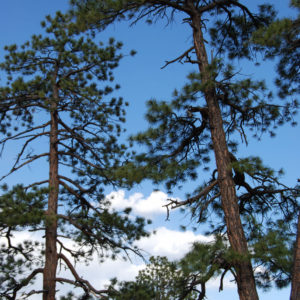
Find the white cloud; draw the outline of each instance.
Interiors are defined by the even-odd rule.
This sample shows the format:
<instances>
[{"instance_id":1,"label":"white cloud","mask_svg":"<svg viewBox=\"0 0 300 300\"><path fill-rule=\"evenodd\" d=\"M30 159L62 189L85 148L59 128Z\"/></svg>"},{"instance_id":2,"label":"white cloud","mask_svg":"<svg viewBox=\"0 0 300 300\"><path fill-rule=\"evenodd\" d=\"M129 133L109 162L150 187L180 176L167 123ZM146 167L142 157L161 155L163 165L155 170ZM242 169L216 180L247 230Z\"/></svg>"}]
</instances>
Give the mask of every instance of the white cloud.
<instances>
[{"instance_id":1,"label":"white cloud","mask_svg":"<svg viewBox=\"0 0 300 300\"><path fill-rule=\"evenodd\" d=\"M156 234L152 234L149 238L143 238L136 243L140 248L146 251L151 255L158 256L167 256L171 260L179 259L183 257L190 249L194 241L210 242L214 239L212 237L208 237L200 234L196 234L191 231L179 231L167 229L166 227L160 227L156 229Z\"/></svg>"},{"instance_id":2,"label":"white cloud","mask_svg":"<svg viewBox=\"0 0 300 300\"><path fill-rule=\"evenodd\" d=\"M183 257L191 248L192 244L196 241L209 243L213 241L213 237L209 237L189 231L182 232L175 230L171 230L165 227L160 227L156 229L156 234L152 234L149 238L144 238L137 242L136 245L144 250L150 256L167 256L169 260L177 260ZM84 274L85 279L88 279L94 286L103 288L105 285L109 284L109 280L114 277L117 277L119 281L126 280L126 281L133 280L138 273L138 271L145 267L145 263L140 258L132 257L132 261L124 261L120 259L113 261L109 259L102 264L98 264L96 259L88 266L78 265L78 273ZM220 285L220 277L216 277L208 281L207 285L207 289L218 290ZM229 274L225 276L223 283L225 289L232 288L236 288L235 282L232 282L233 277Z\"/></svg>"},{"instance_id":3,"label":"white cloud","mask_svg":"<svg viewBox=\"0 0 300 300\"><path fill-rule=\"evenodd\" d=\"M87 266L82 264L77 266L77 270L80 275L83 275L84 279L89 280L91 284L97 288L103 288L110 283L110 279L116 278L120 281L125 281L134 280L134 279L138 273L138 271L144 268L145 264L139 259L140 263L134 264L129 261L125 261L118 259L114 261L110 259L106 260L104 263L100 264L97 263L97 259L95 259L94 262Z\"/></svg>"},{"instance_id":4,"label":"white cloud","mask_svg":"<svg viewBox=\"0 0 300 300\"><path fill-rule=\"evenodd\" d=\"M160 191L155 191L151 193L149 197L145 198L143 194L139 193L135 193L127 198L125 198L125 193L123 190L119 190L110 193L107 197L112 202L112 208L117 209L115 210L120 210L124 209L128 207L132 208L134 214L146 217L152 217L153 215L164 214L166 213L166 208L164 207L168 202L167 198L171 198L165 193Z\"/></svg>"},{"instance_id":5,"label":"white cloud","mask_svg":"<svg viewBox=\"0 0 300 300\"><path fill-rule=\"evenodd\" d=\"M207 237L200 234L196 234L191 231L187 231L183 232L174 230L167 229L166 227L160 227L156 229L156 234L152 234L149 238L143 238L135 244L146 252L145 259L148 255L159 256L167 256L169 260L174 260L182 258L190 249L194 241L208 242L212 241L213 237ZM131 261L125 261L120 258L114 261L108 258L104 263L99 264L96 255L93 261L87 266L83 264L78 264L76 267L77 273L81 275L97 288L103 288L109 283L112 278L116 277L120 281L127 280L125 281L133 280L137 275L139 270L143 269L145 265L144 261L141 258L131 255ZM67 274L72 277L68 272L62 271L62 274ZM59 288L61 292L67 287L61 287Z\"/></svg>"},{"instance_id":6,"label":"white cloud","mask_svg":"<svg viewBox=\"0 0 300 300\"><path fill-rule=\"evenodd\" d=\"M149 238L143 238L135 243L138 247L145 251L146 255L161 256L167 256L169 260L176 260L182 258L191 248L194 241L211 242L214 237L209 237L190 231L183 231L173 230L162 226L155 229L156 234L152 234ZM89 280L93 286L98 289L102 289L109 283L112 278L116 277L119 281L126 280L133 280L140 270L145 267L145 262L137 257L132 257L132 261L123 261L121 258L115 261L108 259L102 264L98 264L98 260L95 256L93 260L88 266L82 263L76 265L77 272L85 279ZM167 203L168 195L160 191L153 192L147 197L140 193L135 193L125 199L125 192L121 190L114 192L110 193L107 197L111 199L113 208L121 210L127 207L131 207L134 214L141 215L145 217L149 217L159 214L165 214L165 208L162 206ZM33 238L41 241L41 233L35 234L23 231L16 234L15 241L18 242ZM219 286L219 277L208 281L207 288L216 290ZM224 288L229 288L236 287L234 283L230 282L231 278L226 276L224 280ZM58 285L58 288L62 294L71 289L70 285ZM67 275L68 278L72 278L71 273L63 268L60 271L60 276ZM41 285L41 276L39 276L33 287L39 289ZM70 249L74 247L72 241L65 241ZM36 300L39 298L34 296L31 300Z\"/></svg>"}]
</instances>

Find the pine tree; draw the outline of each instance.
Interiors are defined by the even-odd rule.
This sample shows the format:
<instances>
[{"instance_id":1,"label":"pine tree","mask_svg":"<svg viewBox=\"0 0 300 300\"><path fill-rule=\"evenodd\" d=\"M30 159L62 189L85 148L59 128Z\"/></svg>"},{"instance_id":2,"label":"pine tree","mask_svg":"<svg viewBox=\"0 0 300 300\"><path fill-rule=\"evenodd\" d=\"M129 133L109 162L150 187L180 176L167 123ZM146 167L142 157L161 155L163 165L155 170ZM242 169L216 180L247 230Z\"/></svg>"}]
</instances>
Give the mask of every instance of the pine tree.
<instances>
[{"instance_id":1,"label":"pine tree","mask_svg":"<svg viewBox=\"0 0 300 300\"><path fill-rule=\"evenodd\" d=\"M300 58L299 36L300 26L300 18L299 14L300 4L298 0L291 0L291 8L298 9L298 14L297 18L287 18L277 19L265 28L261 28L253 33L252 41L257 45L262 46L266 59L273 59L278 57L279 61L277 64L277 71L278 75L275 82L279 88L279 96L284 97L288 95L299 94L300 90L299 60Z\"/></svg>"},{"instance_id":2,"label":"pine tree","mask_svg":"<svg viewBox=\"0 0 300 300\"><path fill-rule=\"evenodd\" d=\"M146 267L139 272L134 281L125 281L121 282L113 281L111 288L112 290L110 298L114 300L150 300L154 299L159 300L198 299L196 288L196 283L192 288L189 284L192 280L188 275L192 276L192 274L185 274L176 262L170 262L166 257L162 257L151 257Z\"/></svg>"},{"instance_id":3,"label":"pine tree","mask_svg":"<svg viewBox=\"0 0 300 300\"><path fill-rule=\"evenodd\" d=\"M252 41L258 45L262 46L262 49L265 53L265 58L270 59L279 58L279 61L277 65L277 74L276 83L279 88L279 96L284 97L300 93L300 74L299 70L300 50L300 42L299 38L300 28L300 14L299 16L300 2L297 0L291 0L291 7L299 11L296 19L288 18L278 19L273 22L266 28L262 28L253 33ZM294 253L293 263L291 296L290 300L297 300L300 296L300 213L298 213L297 234Z\"/></svg>"},{"instance_id":4,"label":"pine tree","mask_svg":"<svg viewBox=\"0 0 300 300\"><path fill-rule=\"evenodd\" d=\"M101 261L110 256L114 259L122 250L127 255L128 251L139 252L132 244L135 240L147 235L144 229L145 222L143 218L129 219L129 208L119 213L110 208L110 202L104 197L104 188L108 185L120 185L125 182L116 176L115 171L125 158L126 147L118 142L125 112L122 98L115 98L111 94L120 87L114 83L113 70L117 67L122 56L119 52L122 44L110 39L107 46L93 42L89 37L77 35L69 28L70 18L58 12L54 18L48 16L42 24L45 30L45 35L33 35L31 40L20 47L13 45L5 48L8 53L0 67L7 75L7 85L0 88L0 109L1 153L4 154L8 143L23 141L10 171L2 176L1 180L27 166L32 166L33 170L45 168L44 178L40 178L25 187L20 178L20 184L10 188L3 184L3 192L0 198L0 220L1 256L0 299L20 299L21 295L28 297L33 294L42 294L44 300L55 300L56 283L65 284L81 288L85 299L92 295L104 296L107 291L96 289L76 271L74 262L89 261L94 254L98 254ZM31 240L16 242L13 233L27 231L44 232L45 243ZM28 292L25 288L31 283L39 273L43 275L43 286L40 290ZM58 264L69 270L73 278L58 277ZM71 240L75 246L68 246Z\"/></svg>"},{"instance_id":5,"label":"pine tree","mask_svg":"<svg viewBox=\"0 0 300 300\"><path fill-rule=\"evenodd\" d=\"M214 241L207 243L202 243L198 242L194 243L190 251L181 259L177 261L170 261L165 257L151 257L146 267L139 272L134 281L125 281L121 282L113 281L111 286L112 292L110 296L113 300L124 299L130 299L139 300L143 299L172 300L181 300L185 299L194 300L199 300L206 299L206 284L210 279L215 278L220 274L220 285L219 289L222 290L224 277L227 272L234 272L232 265L232 260L233 256L225 240L220 236L216 236Z\"/></svg>"},{"instance_id":6,"label":"pine tree","mask_svg":"<svg viewBox=\"0 0 300 300\"><path fill-rule=\"evenodd\" d=\"M176 263L168 261L167 257L151 257L146 267L139 272L134 281L126 282L120 282L117 287L117 282L113 282L113 289L115 292L111 294L111 299L117 300L126 299L139 300L143 299L152 300L150 299L164 300L179 299L180 295L180 291L178 288L183 278L183 274L177 267ZM186 298L190 300L195 298Z\"/></svg>"},{"instance_id":7,"label":"pine tree","mask_svg":"<svg viewBox=\"0 0 300 300\"><path fill-rule=\"evenodd\" d=\"M251 227L257 217L267 215L270 211L283 205L284 201L277 202L278 196L286 199L287 213L290 217L291 207L295 208L295 191L279 184L274 172L263 166L260 159L251 157L242 160L235 157L236 145L236 135L240 135L243 141L247 142L248 130L253 131L255 137L260 137L261 133L269 131L272 136L277 126L293 120L293 114L298 106L296 102L281 104L270 104L272 96L266 89L263 82L254 82L250 78L240 79L233 66L235 59L251 59L256 47L249 47L249 41L253 32L268 25L275 18L275 13L269 5L260 6L260 13L254 14L243 4L235 0L213 1L171 1L154 0L150 1L120 1L72 0L78 25L80 30L102 28L115 21L127 18L134 23L144 18L150 23L166 16L169 23L176 12L184 14L183 22L189 24L193 35L193 44L184 53L174 60L167 61L166 65L178 61L184 61L197 65L200 72L189 75L190 83L185 86L182 93L175 92L173 103L150 101L147 119L153 127L135 139L149 146L149 153L139 157L139 161L143 168L143 174L157 182L166 180L169 187L189 178L195 179L197 172L196 167L209 159L209 155L212 150L215 156L216 170L209 180L205 182L194 196L181 203L170 203L172 207L190 206L201 221L209 217L210 208L224 220L229 241L237 257L234 266L240 299L258 299L250 257L247 244L247 228ZM250 178L254 179L256 183L252 188L246 180ZM209 48L213 51L210 58L207 52ZM227 65L223 62L225 58L231 62ZM208 38L203 35L209 33Z\"/></svg>"}]
</instances>

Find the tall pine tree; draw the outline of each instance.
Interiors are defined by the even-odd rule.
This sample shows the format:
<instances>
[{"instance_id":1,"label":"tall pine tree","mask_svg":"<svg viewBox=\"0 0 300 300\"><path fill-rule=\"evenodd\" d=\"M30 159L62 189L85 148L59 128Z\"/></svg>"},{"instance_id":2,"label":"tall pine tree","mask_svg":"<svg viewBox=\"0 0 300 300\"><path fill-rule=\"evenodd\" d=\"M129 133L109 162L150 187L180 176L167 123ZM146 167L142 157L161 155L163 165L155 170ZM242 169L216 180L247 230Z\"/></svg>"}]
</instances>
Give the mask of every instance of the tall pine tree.
<instances>
[{"instance_id":1,"label":"tall pine tree","mask_svg":"<svg viewBox=\"0 0 300 300\"><path fill-rule=\"evenodd\" d=\"M68 26L70 19L58 12L54 18L48 16L42 25L46 31L46 35L33 35L32 39L20 47L14 45L5 47L7 54L0 67L7 77L7 84L0 89L1 151L4 155L7 145L14 142L20 146L10 171L2 176L1 180L27 166L32 166L42 177L26 186L22 182L10 189L4 184L0 202L1 273L0 278L0 299L20 299L21 295L25 296L40 293L44 300L55 300L56 283L69 284L82 289L85 299L93 294L100 296L108 292L94 287L77 272L74 263L81 261L88 261L96 252L103 261L107 255L113 258L122 251L140 253L132 244L136 239L147 235L144 229L145 221L141 217L134 220L128 216L130 211L116 212L110 208L110 202L105 198L103 192L106 185L122 185L122 179L117 177L115 171L125 158L126 147L118 142L125 112L122 98L116 98L111 95L119 86L114 83L113 70L117 67L122 56L119 52L122 44L110 39L107 47L101 42L97 45L90 38L76 35ZM14 238L15 232L26 231L43 232L44 242L26 240L21 242ZM43 275L43 285L41 289L29 292L26 288L39 273ZM59 264L70 271L72 278L59 277L57 268ZM70 247L70 242L74 241L74 246Z\"/></svg>"},{"instance_id":2,"label":"tall pine tree","mask_svg":"<svg viewBox=\"0 0 300 300\"><path fill-rule=\"evenodd\" d=\"M280 185L272 170L263 166L260 159L251 157L240 160L233 153L237 149L235 140L237 135L247 142L248 129L254 132L254 137L258 137L264 132L269 131L273 135L273 129L286 122L291 122L298 103L271 104L272 96L266 89L263 82L256 82L248 78L242 78L236 75L233 65L235 59L251 59L255 46L251 49L248 42L253 32L261 27L266 27L274 18L275 14L269 5L261 6L258 13L253 13L243 4L235 0L214 1L174 0L119 1L73 0L78 25L83 30L87 28L102 28L115 21L128 18L134 23L141 19L151 22L166 17L169 23L176 12L184 15L183 22L190 25L193 38L193 42L181 56L169 62L184 61L197 65L199 73L189 75L191 82L185 86L182 93L176 92L173 103L150 101L148 119L153 127L147 132L138 136L137 140L149 146L149 152L138 159L143 169L143 174L157 181L168 180L169 187L189 177L195 178L197 166L209 159L209 152L213 151L217 168L209 180L205 182L194 196L181 203L170 203L175 207L186 205L194 205L193 211L197 212L199 219L206 219L210 207L224 220L227 235L231 246L236 255L234 266L240 299L258 299L254 275L247 243L250 238L247 229L252 227L259 228L256 220L257 216L264 216L273 209L285 206L287 217L291 218L291 211L297 207L296 202L297 191ZM256 182L252 188L246 180L251 178ZM209 46L213 50L210 58L207 50ZM224 64L224 58L231 60L229 65ZM279 202L280 197L285 200Z\"/></svg>"}]
</instances>

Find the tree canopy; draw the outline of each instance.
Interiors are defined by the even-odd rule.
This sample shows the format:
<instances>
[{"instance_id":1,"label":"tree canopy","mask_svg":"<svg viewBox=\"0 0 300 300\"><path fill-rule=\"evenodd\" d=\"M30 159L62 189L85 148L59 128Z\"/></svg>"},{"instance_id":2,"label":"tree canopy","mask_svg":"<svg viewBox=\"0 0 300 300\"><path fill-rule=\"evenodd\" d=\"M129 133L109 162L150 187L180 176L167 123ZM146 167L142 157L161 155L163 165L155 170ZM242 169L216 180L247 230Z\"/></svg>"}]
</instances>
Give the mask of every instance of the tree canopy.
<instances>
[{"instance_id":1,"label":"tree canopy","mask_svg":"<svg viewBox=\"0 0 300 300\"><path fill-rule=\"evenodd\" d=\"M236 0L216 1L160 1L120 1L72 0L78 26L81 30L103 28L109 24L124 19L129 19L133 24L143 19L150 23L164 17L170 23L178 12L183 22L189 24L193 38L183 54L172 60L166 62L166 66L177 61L190 63L198 66L198 71L189 75L189 81L180 92L175 91L172 101L149 100L147 118L151 126L148 131L139 134L132 139L148 147L148 151L137 156L136 161L142 177L150 178L155 182L166 182L168 189L184 181L197 178L200 166L208 162L213 152L215 158L216 168L205 181L182 202L171 201L169 207L191 207L193 216L200 222L210 219L214 232L226 233L233 251L236 255L234 266L240 299L258 299L252 265L254 261L251 251L251 243L270 241L266 236L281 237L271 229L283 222L295 222L295 214L298 210L297 198L299 194L299 188L291 188L281 184L277 175L272 169L263 165L261 158L255 157L237 158L238 142L249 143L249 136L260 139L265 132L269 132L273 137L278 126L288 123L295 125L294 116L298 108L298 101L286 97L295 90L279 94L286 99L280 103L262 81L256 81L250 77L241 75L236 67L241 59L253 62L255 54L262 49L251 41L254 34L272 27L276 15L271 5L261 5L256 12L250 11L246 5ZM284 62L279 69L280 76L289 77ZM273 55L284 54L284 45L279 52L276 48ZM292 39L297 36L296 30L291 35ZM297 28L297 22L293 22L292 28ZM266 267L266 274L273 269ZM216 221L215 216L220 217L220 223ZM296 58L292 55L291 66ZM269 260L265 265L272 264Z\"/></svg>"},{"instance_id":2,"label":"tree canopy","mask_svg":"<svg viewBox=\"0 0 300 300\"><path fill-rule=\"evenodd\" d=\"M9 171L0 175L3 184L0 199L0 296L6 299L17 299L41 293L43 300L52 300L56 298L58 284L67 284L82 291L78 299L91 299L95 296L105 299L204 299L206 295L206 282L219 275L221 291L224 277L230 271L236 282L240 300L258 300L257 287L268 289L274 284L280 288L292 283L291 300L299 299L300 283L300 234L299 185L282 183L283 172L264 165L262 158L254 156L242 157L239 153L239 145L259 141L267 134L274 138L279 125L296 125L295 118L299 106L296 96L299 91L299 17L278 19L272 5L264 4L252 11L244 3L237 0L103 0L71 0L72 10L66 14L58 13L42 22L45 34L32 36L31 40L20 46L12 45L5 48L7 54L0 66L5 83L0 89L0 153L3 157L10 145L16 145L16 157ZM139 152L130 152L126 145L119 142L124 127L126 102L114 94L121 87L114 82L114 72L123 56L120 51L123 45L112 38L106 43L94 41L98 32L121 20L128 20L132 25L143 20L150 24L164 18L168 26L174 19L176 14L189 26L192 37L181 55L166 62L164 68L175 62L188 63L195 67L193 72L182 78L182 87L177 87L171 99L149 99L146 117L150 128L132 136L129 142L144 150ZM169 192L187 182L193 182L195 188L187 191L185 200L169 199L166 206L168 218L171 209L179 208L189 212L196 224L209 224L208 233L214 238L212 243L195 243L190 251L180 260L171 263L166 257L152 257L144 270L140 271L134 282L113 280L110 287L104 289L91 285L76 269L76 262L89 262L97 255L101 263L108 257L115 259L118 255L128 256L130 251L140 255L134 241L147 236L145 219L132 216L130 207L120 211L114 211L105 195L105 186L127 187L148 178L156 184L164 183ZM277 63L277 90L251 75L245 75L243 64L255 66L261 53L264 59L275 59ZM36 180L28 184L20 183L10 187L4 181L28 166L37 171ZM37 239L16 241L16 236L25 231L36 232ZM38 290L29 291L28 287L41 274L44 285ZM71 277L62 276L58 265L68 270ZM78 296L71 291L60 299L73 299ZM299 0L292 0L291 5L299 10Z\"/></svg>"},{"instance_id":3,"label":"tree canopy","mask_svg":"<svg viewBox=\"0 0 300 300\"><path fill-rule=\"evenodd\" d=\"M103 193L105 185L122 186L123 180L115 175L115 171L126 158L126 146L118 142L125 114L123 98L113 97L114 90L119 89L119 85L114 83L113 70L117 67L122 56L120 52L121 44L110 39L107 45L94 43L91 38L68 30L70 18L58 12L55 17L48 16L42 24L45 31L45 35L34 35L31 40L20 46L14 45L5 47L7 54L0 67L7 75L7 84L0 89L1 153L5 153L6 144L20 141L16 158L10 171L2 176L1 180L27 166L31 165L34 170L44 168L43 177L28 185L20 184L10 188L3 184L0 205L1 259L0 294L2 299L19 299L20 295L42 294L44 299L55 299L56 283L65 283L81 288L86 297L92 294L101 295L107 291L95 288L77 272L74 263L81 261L89 261L96 253L102 262L108 255L114 258L122 251L127 255L129 250L139 254L138 248L131 246L135 240L148 235L144 228L145 220L141 218L131 219L129 208L117 213L110 206L110 202ZM39 240L33 241L25 240L16 244L14 234L25 230L41 232ZM28 293L28 289L24 289L39 273L43 273L43 288ZM62 265L71 272L72 278L60 277L57 268L58 264Z\"/></svg>"}]
</instances>

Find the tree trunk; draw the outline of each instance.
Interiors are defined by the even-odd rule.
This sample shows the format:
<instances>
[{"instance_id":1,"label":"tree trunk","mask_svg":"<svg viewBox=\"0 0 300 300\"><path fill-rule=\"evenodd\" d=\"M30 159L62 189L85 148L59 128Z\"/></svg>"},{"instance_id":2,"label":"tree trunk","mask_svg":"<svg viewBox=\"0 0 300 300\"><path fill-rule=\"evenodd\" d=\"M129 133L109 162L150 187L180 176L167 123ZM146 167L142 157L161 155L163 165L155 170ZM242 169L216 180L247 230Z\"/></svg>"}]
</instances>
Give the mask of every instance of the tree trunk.
<instances>
[{"instance_id":1,"label":"tree trunk","mask_svg":"<svg viewBox=\"0 0 300 300\"><path fill-rule=\"evenodd\" d=\"M57 221L56 217L57 215L58 193L59 188L58 173L58 126L57 103L53 102L51 105L50 115L51 114L50 136L49 169L49 185L48 208L46 215L46 227L45 234L46 238L45 253L45 263L43 277L43 300L55 300L56 286L57 253L56 241L57 239ZM54 89L54 99L58 99L58 93L57 89Z\"/></svg>"},{"instance_id":2,"label":"tree trunk","mask_svg":"<svg viewBox=\"0 0 300 300\"><path fill-rule=\"evenodd\" d=\"M210 75L207 71L208 64L208 60L203 38L201 26L201 16L196 13L192 16L191 25L193 29L194 44L198 62L199 68L202 78L202 83L208 83L208 86L204 94L208 109L209 121L213 146L218 173L218 180L221 196L222 207L224 212L228 236L231 247L238 257L234 265L237 276L237 283L239 296L241 300L258 300L258 297L251 262L248 256L248 250L247 243L241 221L237 200L234 181L232 177L230 156L226 140L221 112L214 87L209 83L211 79Z\"/></svg>"},{"instance_id":3,"label":"tree trunk","mask_svg":"<svg viewBox=\"0 0 300 300\"><path fill-rule=\"evenodd\" d=\"M294 257L293 268L292 278L291 293L290 300L299 300L300 298L300 214L299 212L298 216L297 235L294 253Z\"/></svg>"}]
</instances>

